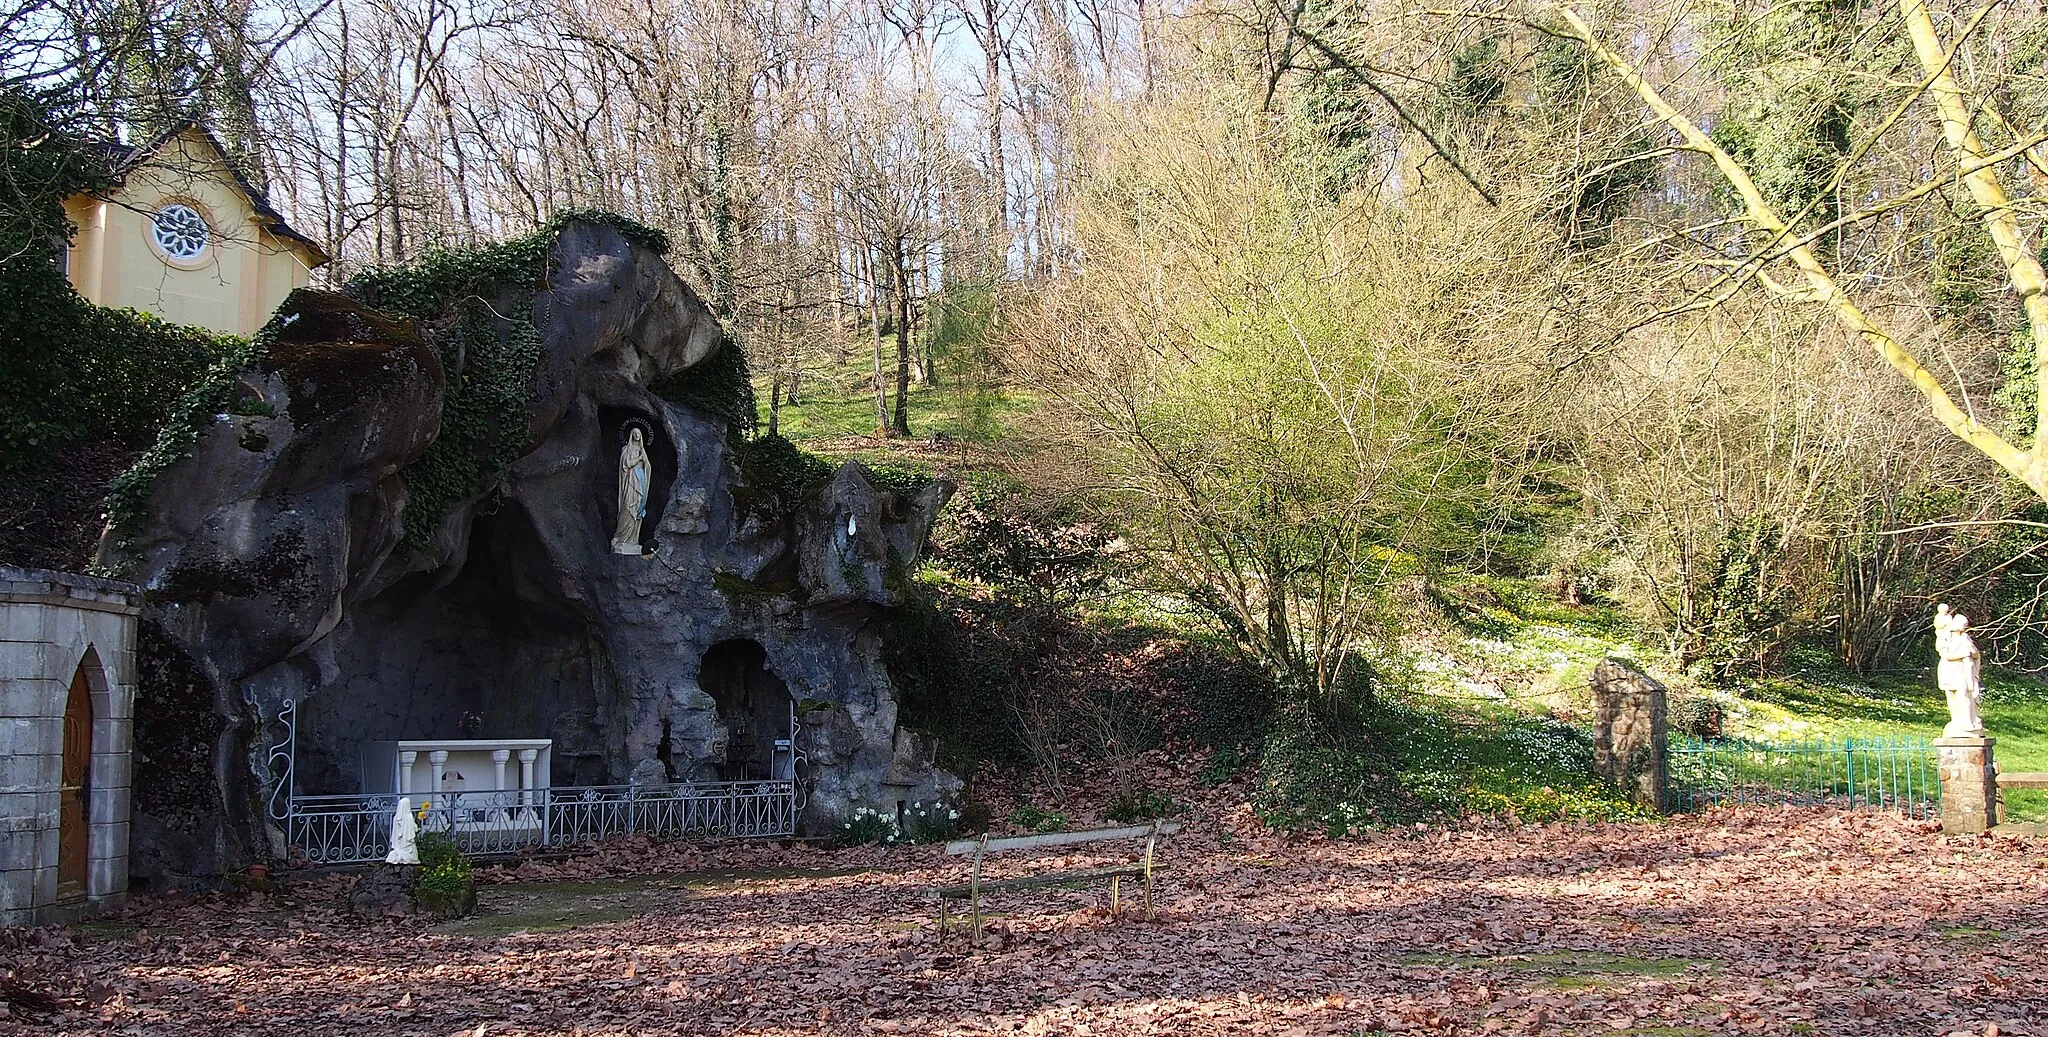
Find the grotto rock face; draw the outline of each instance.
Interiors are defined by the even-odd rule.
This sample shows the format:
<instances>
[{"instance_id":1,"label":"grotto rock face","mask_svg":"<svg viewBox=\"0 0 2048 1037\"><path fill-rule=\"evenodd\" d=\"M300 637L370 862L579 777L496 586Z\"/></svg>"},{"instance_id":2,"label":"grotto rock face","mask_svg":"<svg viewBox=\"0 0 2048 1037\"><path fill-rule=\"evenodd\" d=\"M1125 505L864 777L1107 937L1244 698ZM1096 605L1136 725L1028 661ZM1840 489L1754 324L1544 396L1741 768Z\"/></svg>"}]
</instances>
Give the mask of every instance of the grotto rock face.
<instances>
[{"instance_id":1,"label":"grotto rock face","mask_svg":"<svg viewBox=\"0 0 2048 1037\"><path fill-rule=\"evenodd\" d=\"M139 801L136 836L160 886L227 870L283 851L263 812L280 705L299 702L297 792L344 793L361 789L359 746L366 741L458 737L467 715L485 738L552 737L555 785L763 777L753 753L794 710L813 826L861 805L934 798L959 784L933 767L927 742L900 728L875 620L899 598L950 485L892 492L851 463L794 491L772 450L750 450L712 416L656 396L648 386L694 375L725 346L713 317L658 256L601 224L574 222L555 240L547 289L507 289L490 303L495 314L527 314L540 339L524 450L502 475L429 519L430 537L404 540L408 486L438 432L450 378L474 378L434 344L454 321L400 321L340 295L300 291L284 304L277 340L237 384L235 401L153 485L146 520L122 543L109 534L101 564L126 567L145 590L146 617L210 689L222 723L206 814L168 823ZM621 430L644 428L652 468L641 556L613 553ZM509 340L515 323L498 318L493 330Z\"/></svg>"}]
</instances>

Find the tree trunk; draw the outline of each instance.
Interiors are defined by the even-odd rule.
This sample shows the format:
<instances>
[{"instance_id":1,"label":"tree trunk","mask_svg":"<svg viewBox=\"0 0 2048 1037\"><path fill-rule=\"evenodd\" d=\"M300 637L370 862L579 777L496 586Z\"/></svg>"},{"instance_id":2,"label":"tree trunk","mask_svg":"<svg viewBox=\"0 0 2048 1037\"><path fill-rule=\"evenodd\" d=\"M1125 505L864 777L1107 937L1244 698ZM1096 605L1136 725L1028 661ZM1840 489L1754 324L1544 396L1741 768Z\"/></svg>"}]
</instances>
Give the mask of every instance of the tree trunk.
<instances>
[{"instance_id":1,"label":"tree trunk","mask_svg":"<svg viewBox=\"0 0 2048 1037\"><path fill-rule=\"evenodd\" d=\"M1265 636L1276 671L1284 676L1295 674L1297 670L1291 644L1291 629L1288 613L1288 599L1284 560L1276 550L1269 555L1265 572L1266 620Z\"/></svg>"},{"instance_id":2,"label":"tree trunk","mask_svg":"<svg viewBox=\"0 0 2048 1037\"><path fill-rule=\"evenodd\" d=\"M991 204L989 239L989 277L998 277L1006 268L1009 246L1006 165L1002 119L1002 101L1000 57L1002 49L997 0L982 0L983 16L988 38L983 42L986 61L986 116L988 122Z\"/></svg>"},{"instance_id":3,"label":"tree trunk","mask_svg":"<svg viewBox=\"0 0 2048 1037\"><path fill-rule=\"evenodd\" d=\"M910 289L904 238L899 236L893 240L892 257L896 296L897 359L893 428L894 433L906 436L910 434L907 417L907 398L910 376L910 337L912 330L910 307Z\"/></svg>"},{"instance_id":4,"label":"tree trunk","mask_svg":"<svg viewBox=\"0 0 2048 1037\"><path fill-rule=\"evenodd\" d=\"M886 438L889 426L887 392L883 371L882 324L882 291L879 282L880 264L870 251L864 255L864 262L867 267L873 351L873 382L877 411L876 436Z\"/></svg>"}]
</instances>

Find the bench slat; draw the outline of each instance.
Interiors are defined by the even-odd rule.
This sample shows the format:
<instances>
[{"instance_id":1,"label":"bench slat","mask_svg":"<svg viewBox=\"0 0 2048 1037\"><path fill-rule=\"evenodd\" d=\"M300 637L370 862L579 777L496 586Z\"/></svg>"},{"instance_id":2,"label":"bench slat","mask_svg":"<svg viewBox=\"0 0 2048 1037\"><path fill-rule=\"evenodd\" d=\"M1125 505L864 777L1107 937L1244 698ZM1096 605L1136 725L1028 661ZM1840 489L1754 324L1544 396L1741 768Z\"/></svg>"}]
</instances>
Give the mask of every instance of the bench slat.
<instances>
[{"instance_id":1,"label":"bench slat","mask_svg":"<svg viewBox=\"0 0 2048 1037\"><path fill-rule=\"evenodd\" d=\"M1153 833L1154 825L1147 824L1111 829L1099 829L994 838L986 840L986 851L993 852L1026 849L1145 837ZM983 845L979 839L964 839L947 842L945 852L950 855L971 854ZM1166 821L1158 823L1157 830L1161 836L1177 833L1182 828L1179 822Z\"/></svg>"},{"instance_id":2,"label":"bench slat","mask_svg":"<svg viewBox=\"0 0 2048 1037\"><path fill-rule=\"evenodd\" d=\"M2048 772L2017 772L2013 773L2002 773L1997 776L1997 785L2001 788L2026 789L2048 789Z\"/></svg>"},{"instance_id":3,"label":"bench slat","mask_svg":"<svg viewBox=\"0 0 2048 1037\"><path fill-rule=\"evenodd\" d=\"M1145 873L1142 865L1122 865L1022 877L981 883L978 890L983 894L1000 891L1054 886L1072 882L1118 876L1141 876ZM934 888L927 894L935 899L968 899L976 888L967 884Z\"/></svg>"}]
</instances>

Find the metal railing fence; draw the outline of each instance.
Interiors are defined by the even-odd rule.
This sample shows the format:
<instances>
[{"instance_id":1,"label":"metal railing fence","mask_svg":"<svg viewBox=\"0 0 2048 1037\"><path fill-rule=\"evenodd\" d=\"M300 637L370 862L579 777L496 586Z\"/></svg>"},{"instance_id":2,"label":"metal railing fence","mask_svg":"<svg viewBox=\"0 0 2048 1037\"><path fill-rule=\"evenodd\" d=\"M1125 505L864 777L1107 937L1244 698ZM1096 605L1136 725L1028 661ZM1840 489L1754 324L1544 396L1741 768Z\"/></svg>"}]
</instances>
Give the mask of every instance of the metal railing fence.
<instances>
[{"instance_id":1,"label":"metal railing fence","mask_svg":"<svg viewBox=\"0 0 2048 1037\"><path fill-rule=\"evenodd\" d=\"M796 771L808 761L796 737L801 728L792 710L789 738L778 745L771 779L584 786L481 792L414 792L411 808L421 813L420 830L446 832L466 854L508 854L535 848L553 848L625 835L760 837L794 836L803 801ZM299 795L296 790L297 702L287 700L277 711L281 737L268 754L274 780L266 799L266 814L283 832L287 853L306 863L320 865L377 862L386 855L399 794Z\"/></svg>"},{"instance_id":2,"label":"metal railing fence","mask_svg":"<svg viewBox=\"0 0 2048 1037\"><path fill-rule=\"evenodd\" d=\"M420 830L446 833L469 855L489 855L565 846L624 835L766 837L794 835L798 810L796 782L788 780L559 787L524 792L450 793L418 797L412 808L421 813ZM289 796L279 818L289 852L306 863L319 865L376 862L389 853L389 836L399 796L390 794Z\"/></svg>"},{"instance_id":3,"label":"metal railing fence","mask_svg":"<svg viewBox=\"0 0 2048 1037\"><path fill-rule=\"evenodd\" d=\"M1825 806L1849 809L1865 808L1894 811L1916 818L1936 818L1940 812L1939 766L1933 744L1919 739L1847 739L1840 741L1769 744L1740 739L1673 738L1668 746L1670 806L1673 812L1688 812L1721 805L1790 806Z\"/></svg>"}]
</instances>

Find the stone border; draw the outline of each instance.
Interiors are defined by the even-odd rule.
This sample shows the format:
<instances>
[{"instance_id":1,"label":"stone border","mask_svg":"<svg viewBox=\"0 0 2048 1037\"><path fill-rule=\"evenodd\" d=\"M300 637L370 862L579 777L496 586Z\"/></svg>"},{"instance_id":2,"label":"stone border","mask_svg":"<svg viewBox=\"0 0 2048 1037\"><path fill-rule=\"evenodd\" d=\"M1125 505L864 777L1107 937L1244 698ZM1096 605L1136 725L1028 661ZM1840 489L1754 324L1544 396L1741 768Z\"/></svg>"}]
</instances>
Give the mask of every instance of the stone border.
<instances>
[{"instance_id":1,"label":"stone border","mask_svg":"<svg viewBox=\"0 0 2048 1037\"><path fill-rule=\"evenodd\" d=\"M48 604L127 615L139 615L142 607L142 590L134 584L76 573L0 565L0 603Z\"/></svg>"}]
</instances>

